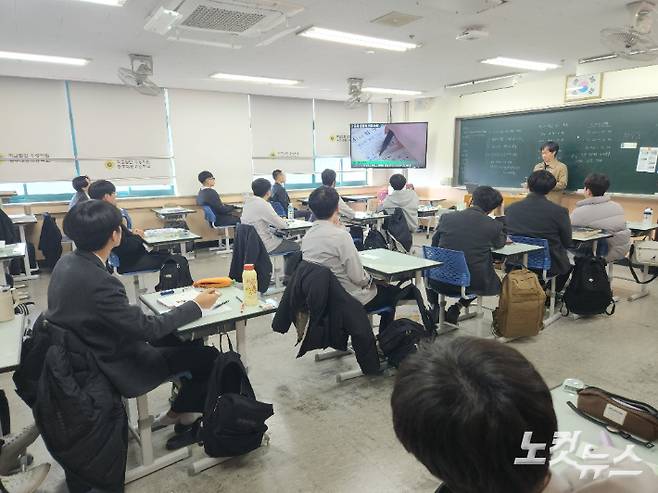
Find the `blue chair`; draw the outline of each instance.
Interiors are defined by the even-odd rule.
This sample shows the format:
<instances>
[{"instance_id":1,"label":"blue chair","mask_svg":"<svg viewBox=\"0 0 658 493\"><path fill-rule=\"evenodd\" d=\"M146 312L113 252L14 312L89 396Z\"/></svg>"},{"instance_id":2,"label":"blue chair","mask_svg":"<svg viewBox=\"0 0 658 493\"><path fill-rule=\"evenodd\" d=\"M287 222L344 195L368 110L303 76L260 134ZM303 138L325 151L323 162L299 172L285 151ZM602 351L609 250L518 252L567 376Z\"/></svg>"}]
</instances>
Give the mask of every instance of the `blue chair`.
<instances>
[{"instance_id":1,"label":"blue chair","mask_svg":"<svg viewBox=\"0 0 658 493\"><path fill-rule=\"evenodd\" d=\"M287 217L287 213L285 209L281 203L277 202L270 202L276 214L282 217Z\"/></svg>"},{"instance_id":2,"label":"blue chair","mask_svg":"<svg viewBox=\"0 0 658 493\"><path fill-rule=\"evenodd\" d=\"M224 245L223 249L220 250L216 253L221 254L227 254L232 252L232 249L230 247L230 240L229 229L235 229L235 225L219 226L215 226L216 217L215 213L210 206L202 206L203 211L205 220L206 220L211 228L218 231L223 231L224 235L224 239L220 238L218 240L218 248Z\"/></svg>"},{"instance_id":3,"label":"blue chair","mask_svg":"<svg viewBox=\"0 0 658 493\"><path fill-rule=\"evenodd\" d=\"M446 325L456 328L456 326L445 321L445 316L446 298L477 298L478 302L478 307L481 307L481 296L466 295L466 288L470 286L471 278L467 263L463 252L443 248L424 245L423 250L424 258L443 263L440 267L427 270L424 274L426 288L436 292L439 297L439 330L443 330ZM460 294L457 295L452 292L446 293L431 287L429 282L431 280L460 288Z\"/></svg>"},{"instance_id":4,"label":"blue chair","mask_svg":"<svg viewBox=\"0 0 658 493\"><path fill-rule=\"evenodd\" d=\"M126 225L129 230L132 230L132 222L131 218L126 209L121 208L120 210L121 212L122 217L126 220Z\"/></svg>"}]
</instances>

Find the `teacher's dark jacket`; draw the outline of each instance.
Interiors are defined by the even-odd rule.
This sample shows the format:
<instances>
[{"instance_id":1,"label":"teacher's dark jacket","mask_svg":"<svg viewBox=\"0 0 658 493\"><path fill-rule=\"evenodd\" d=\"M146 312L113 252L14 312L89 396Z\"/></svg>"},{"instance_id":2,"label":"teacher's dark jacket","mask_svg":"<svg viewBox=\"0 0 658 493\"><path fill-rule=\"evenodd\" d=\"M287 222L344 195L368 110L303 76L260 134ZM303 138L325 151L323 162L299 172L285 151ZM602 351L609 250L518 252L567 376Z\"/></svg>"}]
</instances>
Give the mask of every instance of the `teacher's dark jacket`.
<instances>
[{"instance_id":1,"label":"teacher's dark jacket","mask_svg":"<svg viewBox=\"0 0 658 493\"><path fill-rule=\"evenodd\" d=\"M535 238L542 238L548 240L551 259L550 275L559 275L567 273L571 268L566 248L572 247L572 229L568 210L550 201L546 196L530 192L526 198L505 208L505 218L508 234L513 235L518 235Z\"/></svg>"},{"instance_id":2,"label":"teacher's dark jacket","mask_svg":"<svg viewBox=\"0 0 658 493\"><path fill-rule=\"evenodd\" d=\"M201 310L195 302L191 301L162 315L145 315L138 306L130 304L123 285L119 280L108 272L100 258L92 253L78 250L62 257L54 268L48 289L48 308L44 316L49 322L74 332L93 354L100 369L124 397L136 397L153 389L170 377L166 361L157 349L149 344L171 333L179 327L201 317Z\"/></svg>"}]
</instances>

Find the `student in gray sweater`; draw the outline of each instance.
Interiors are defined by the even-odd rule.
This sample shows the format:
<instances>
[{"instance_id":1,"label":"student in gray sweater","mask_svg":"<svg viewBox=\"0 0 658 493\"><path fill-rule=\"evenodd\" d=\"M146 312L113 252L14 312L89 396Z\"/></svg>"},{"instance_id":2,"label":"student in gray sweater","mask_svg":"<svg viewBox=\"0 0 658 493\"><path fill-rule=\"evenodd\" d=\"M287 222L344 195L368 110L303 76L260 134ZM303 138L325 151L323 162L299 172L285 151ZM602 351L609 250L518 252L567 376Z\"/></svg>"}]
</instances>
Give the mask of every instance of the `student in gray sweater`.
<instances>
[{"instance_id":1,"label":"student in gray sweater","mask_svg":"<svg viewBox=\"0 0 658 493\"><path fill-rule=\"evenodd\" d=\"M396 208L401 208L403 212L410 231L414 234L418 227L418 216L419 198L414 190L405 188L407 181L405 177L401 174L395 174L390 177L389 182L394 191L387 196L383 203L378 210L385 210L392 214Z\"/></svg>"}]
</instances>

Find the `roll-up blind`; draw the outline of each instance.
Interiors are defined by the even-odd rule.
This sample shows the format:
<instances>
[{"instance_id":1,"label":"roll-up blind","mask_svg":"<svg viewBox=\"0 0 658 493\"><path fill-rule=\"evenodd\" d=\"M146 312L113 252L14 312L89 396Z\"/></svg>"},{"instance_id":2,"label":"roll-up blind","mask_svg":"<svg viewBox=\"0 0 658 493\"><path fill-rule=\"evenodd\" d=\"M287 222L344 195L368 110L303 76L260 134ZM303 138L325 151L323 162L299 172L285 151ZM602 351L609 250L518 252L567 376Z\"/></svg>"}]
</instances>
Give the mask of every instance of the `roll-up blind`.
<instances>
[{"instance_id":1,"label":"roll-up blind","mask_svg":"<svg viewBox=\"0 0 658 493\"><path fill-rule=\"evenodd\" d=\"M350 123L364 123L368 121L368 109L366 105L353 109L347 108L343 102L335 101L315 100L315 106L316 156L348 156L350 151Z\"/></svg>"}]
</instances>

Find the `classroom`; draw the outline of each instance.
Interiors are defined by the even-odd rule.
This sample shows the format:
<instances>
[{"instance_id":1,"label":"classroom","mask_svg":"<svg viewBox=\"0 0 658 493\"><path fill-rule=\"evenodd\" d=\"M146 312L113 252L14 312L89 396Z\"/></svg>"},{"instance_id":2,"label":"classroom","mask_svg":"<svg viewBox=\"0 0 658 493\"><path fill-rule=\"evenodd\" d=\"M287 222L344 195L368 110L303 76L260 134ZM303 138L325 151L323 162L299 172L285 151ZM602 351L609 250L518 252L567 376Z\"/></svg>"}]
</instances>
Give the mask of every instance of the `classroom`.
<instances>
[{"instance_id":1,"label":"classroom","mask_svg":"<svg viewBox=\"0 0 658 493\"><path fill-rule=\"evenodd\" d=\"M658 493L658 280L658 4L652 0L12 0L0 4L0 493L232 492L395 493Z\"/></svg>"}]
</instances>

